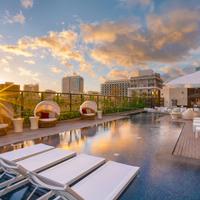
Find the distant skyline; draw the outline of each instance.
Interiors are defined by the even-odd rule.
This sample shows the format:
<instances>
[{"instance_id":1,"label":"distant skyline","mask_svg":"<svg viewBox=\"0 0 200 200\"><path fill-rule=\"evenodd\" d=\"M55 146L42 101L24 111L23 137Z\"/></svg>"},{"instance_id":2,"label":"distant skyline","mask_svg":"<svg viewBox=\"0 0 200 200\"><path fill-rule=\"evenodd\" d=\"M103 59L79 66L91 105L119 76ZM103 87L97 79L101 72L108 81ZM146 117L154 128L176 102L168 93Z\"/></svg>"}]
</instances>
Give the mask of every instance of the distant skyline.
<instances>
[{"instance_id":1,"label":"distant skyline","mask_svg":"<svg viewBox=\"0 0 200 200\"><path fill-rule=\"evenodd\" d=\"M0 83L8 81L20 84L39 83L41 90L49 89L61 91L61 85L62 77L76 73L84 78L85 86L85 90L100 90L100 83L108 79L120 79L127 78L133 75L137 69L146 69L150 68L159 73L167 80L192 72L200 65L200 0L102 0L61 0L57 1L53 0L1 0L0 7Z\"/></svg>"}]
</instances>

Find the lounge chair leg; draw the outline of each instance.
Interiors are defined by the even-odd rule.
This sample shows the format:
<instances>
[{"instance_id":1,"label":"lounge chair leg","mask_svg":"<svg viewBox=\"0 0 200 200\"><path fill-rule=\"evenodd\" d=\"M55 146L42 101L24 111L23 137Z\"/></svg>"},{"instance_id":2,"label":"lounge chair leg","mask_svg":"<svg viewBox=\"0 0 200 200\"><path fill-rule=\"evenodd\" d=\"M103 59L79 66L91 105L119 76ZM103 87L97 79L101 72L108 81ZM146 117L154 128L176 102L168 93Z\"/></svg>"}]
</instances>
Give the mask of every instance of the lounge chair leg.
<instances>
[{"instance_id":1,"label":"lounge chair leg","mask_svg":"<svg viewBox=\"0 0 200 200\"><path fill-rule=\"evenodd\" d=\"M35 192L38 188L38 186L36 186L29 196L28 195L27 200L31 200L30 199Z\"/></svg>"},{"instance_id":2,"label":"lounge chair leg","mask_svg":"<svg viewBox=\"0 0 200 200\"><path fill-rule=\"evenodd\" d=\"M14 183L16 177L14 177L0 184L0 189L2 189L9 186L13 183Z\"/></svg>"},{"instance_id":3,"label":"lounge chair leg","mask_svg":"<svg viewBox=\"0 0 200 200\"><path fill-rule=\"evenodd\" d=\"M65 197L57 196L58 197L54 197L56 198L52 200L63 200L61 199L66 200L72 200Z\"/></svg>"},{"instance_id":4,"label":"lounge chair leg","mask_svg":"<svg viewBox=\"0 0 200 200\"><path fill-rule=\"evenodd\" d=\"M26 179L24 180L23 180L14 184L10 184L12 185L6 187L6 191L5 189L1 190L0 191L0 196L2 196L20 187L28 183L28 180Z\"/></svg>"},{"instance_id":5,"label":"lounge chair leg","mask_svg":"<svg viewBox=\"0 0 200 200\"><path fill-rule=\"evenodd\" d=\"M5 172L4 172L0 175L0 179L7 173Z\"/></svg>"},{"instance_id":6,"label":"lounge chair leg","mask_svg":"<svg viewBox=\"0 0 200 200\"><path fill-rule=\"evenodd\" d=\"M47 193L37 199L38 200L47 200L53 196L55 194L51 191Z\"/></svg>"}]
</instances>

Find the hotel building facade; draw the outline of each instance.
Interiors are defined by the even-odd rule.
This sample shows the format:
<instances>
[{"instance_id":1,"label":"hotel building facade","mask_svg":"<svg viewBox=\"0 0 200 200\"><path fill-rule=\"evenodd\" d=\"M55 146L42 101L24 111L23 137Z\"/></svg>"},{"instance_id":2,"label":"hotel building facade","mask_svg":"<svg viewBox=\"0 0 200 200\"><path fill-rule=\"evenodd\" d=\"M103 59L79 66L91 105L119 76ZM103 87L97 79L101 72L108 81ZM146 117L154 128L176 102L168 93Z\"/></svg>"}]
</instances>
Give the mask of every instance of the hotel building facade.
<instances>
[{"instance_id":1,"label":"hotel building facade","mask_svg":"<svg viewBox=\"0 0 200 200\"><path fill-rule=\"evenodd\" d=\"M151 97L160 97L160 92L162 88L163 82L163 81L160 76L160 74L156 73L155 74L153 70L139 70L136 74L136 76L129 78L131 79L119 80L114 80L106 81L105 83L101 84L101 94L104 95L129 96L128 97L140 96Z\"/></svg>"}]
</instances>

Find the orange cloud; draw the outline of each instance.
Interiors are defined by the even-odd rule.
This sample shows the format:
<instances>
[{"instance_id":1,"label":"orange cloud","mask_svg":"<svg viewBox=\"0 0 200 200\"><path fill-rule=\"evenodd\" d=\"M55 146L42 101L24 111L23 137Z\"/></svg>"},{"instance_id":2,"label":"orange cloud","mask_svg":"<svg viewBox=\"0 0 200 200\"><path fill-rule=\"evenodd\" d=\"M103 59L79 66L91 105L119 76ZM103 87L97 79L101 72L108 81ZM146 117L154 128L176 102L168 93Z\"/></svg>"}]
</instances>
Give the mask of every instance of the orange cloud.
<instances>
[{"instance_id":1,"label":"orange cloud","mask_svg":"<svg viewBox=\"0 0 200 200\"><path fill-rule=\"evenodd\" d=\"M62 70L58 67L51 67L51 72L56 73L54 74L58 74L62 72Z\"/></svg>"},{"instance_id":2,"label":"orange cloud","mask_svg":"<svg viewBox=\"0 0 200 200\"><path fill-rule=\"evenodd\" d=\"M94 78L96 75L91 65L91 64L84 62L86 63L82 62L80 65L80 71L83 72L87 73L89 76Z\"/></svg>"},{"instance_id":3,"label":"orange cloud","mask_svg":"<svg viewBox=\"0 0 200 200\"><path fill-rule=\"evenodd\" d=\"M13 54L18 56L31 57L33 56L32 53L23 48L19 47L21 46L15 45L17 46L13 45L0 45L0 50L4 52Z\"/></svg>"},{"instance_id":4,"label":"orange cloud","mask_svg":"<svg viewBox=\"0 0 200 200\"><path fill-rule=\"evenodd\" d=\"M131 33L136 31L139 27L139 24L135 23L130 24L130 21L121 21L117 22L104 22L100 24L96 25L88 24L82 24L81 27L82 32L84 41L87 43L93 42L94 43L109 42L113 42L117 39L118 35L127 35Z\"/></svg>"},{"instance_id":5,"label":"orange cloud","mask_svg":"<svg viewBox=\"0 0 200 200\"><path fill-rule=\"evenodd\" d=\"M100 24L90 24L82 25L82 29L83 38L85 42L93 44L94 48L91 49L90 54L93 59L105 65L112 66L124 66L131 67L138 64L144 64L148 62L156 62L169 63L179 61L188 56L191 50L199 47L200 43L200 24L199 11L186 9L182 9L178 10L173 10L161 15L149 14L146 19L147 26L142 26L138 25L138 22L133 20L116 22L104 22Z\"/></svg>"}]
</instances>

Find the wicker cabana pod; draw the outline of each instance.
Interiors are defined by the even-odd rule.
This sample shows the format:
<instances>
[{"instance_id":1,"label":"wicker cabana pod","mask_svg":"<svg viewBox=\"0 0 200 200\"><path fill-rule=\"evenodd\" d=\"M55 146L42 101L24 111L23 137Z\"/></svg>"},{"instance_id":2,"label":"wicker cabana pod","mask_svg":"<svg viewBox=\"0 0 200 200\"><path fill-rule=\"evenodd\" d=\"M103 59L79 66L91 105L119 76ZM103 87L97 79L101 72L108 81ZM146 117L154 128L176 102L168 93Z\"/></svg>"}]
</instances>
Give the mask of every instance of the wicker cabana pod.
<instances>
[{"instance_id":1,"label":"wicker cabana pod","mask_svg":"<svg viewBox=\"0 0 200 200\"><path fill-rule=\"evenodd\" d=\"M39 103L38 103L34 110L34 116L38 116L39 118L39 127L44 128L48 127L52 127L55 126L60 115L60 108L56 102L50 101L43 101Z\"/></svg>"},{"instance_id":2,"label":"wicker cabana pod","mask_svg":"<svg viewBox=\"0 0 200 200\"><path fill-rule=\"evenodd\" d=\"M97 111L97 106L96 102L92 101L85 101L80 107L80 113L82 118L87 119L94 119L96 115Z\"/></svg>"}]
</instances>

